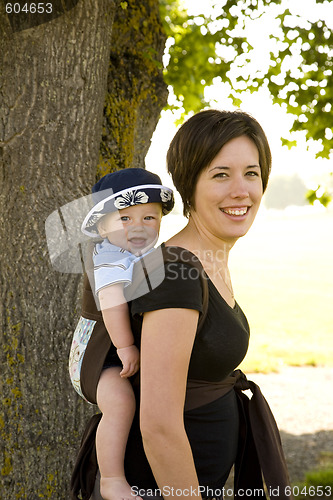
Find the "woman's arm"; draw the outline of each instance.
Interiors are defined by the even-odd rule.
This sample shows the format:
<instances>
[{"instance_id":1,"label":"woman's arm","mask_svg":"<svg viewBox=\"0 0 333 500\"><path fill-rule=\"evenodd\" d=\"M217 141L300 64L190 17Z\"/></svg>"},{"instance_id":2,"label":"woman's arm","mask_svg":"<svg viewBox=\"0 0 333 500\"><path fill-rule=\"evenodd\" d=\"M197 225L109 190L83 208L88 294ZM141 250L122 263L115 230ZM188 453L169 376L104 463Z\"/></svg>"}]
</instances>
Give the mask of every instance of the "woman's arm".
<instances>
[{"instance_id":1,"label":"woman's arm","mask_svg":"<svg viewBox=\"0 0 333 500\"><path fill-rule=\"evenodd\" d=\"M177 499L200 498L198 481L191 449L184 426L183 416L186 387L187 373L198 321L198 311L186 309L179 309L171 308L144 313L141 348L141 406L140 415L141 429L145 451L155 478L160 489L166 491L169 496L177 497Z\"/></svg>"}]
</instances>

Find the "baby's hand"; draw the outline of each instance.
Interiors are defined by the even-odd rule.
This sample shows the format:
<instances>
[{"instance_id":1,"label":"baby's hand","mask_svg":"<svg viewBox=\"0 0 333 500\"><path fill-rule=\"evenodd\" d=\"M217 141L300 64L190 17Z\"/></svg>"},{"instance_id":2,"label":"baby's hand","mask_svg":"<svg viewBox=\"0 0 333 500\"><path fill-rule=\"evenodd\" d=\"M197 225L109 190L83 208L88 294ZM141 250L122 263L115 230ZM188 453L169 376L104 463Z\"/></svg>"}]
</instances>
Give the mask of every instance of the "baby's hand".
<instances>
[{"instance_id":1,"label":"baby's hand","mask_svg":"<svg viewBox=\"0 0 333 500\"><path fill-rule=\"evenodd\" d=\"M126 347L117 349L117 353L122 363L123 367L122 371L120 372L120 376L125 378L129 377L133 375L138 371L139 367L139 349L134 345Z\"/></svg>"}]
</instances>

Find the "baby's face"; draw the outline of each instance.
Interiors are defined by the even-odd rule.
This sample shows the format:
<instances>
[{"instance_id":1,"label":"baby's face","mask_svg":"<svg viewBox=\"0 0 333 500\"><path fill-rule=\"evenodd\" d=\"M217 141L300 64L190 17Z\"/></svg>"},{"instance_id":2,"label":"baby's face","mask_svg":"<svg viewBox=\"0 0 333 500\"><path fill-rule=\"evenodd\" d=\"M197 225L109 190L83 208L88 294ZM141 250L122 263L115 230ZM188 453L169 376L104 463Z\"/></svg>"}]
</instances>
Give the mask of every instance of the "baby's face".
<instances>
[{"instance_id":1,"label":"baby's face","mask_svg":"<svg viewBox=\"0 0 333 500\"><path fill-rule=\"evenodd\" d=\"M101 237L106 238L113 244L117 246L125 249L134 254L139 255L143 253L154 246L158 238L162 214L162 207L160 203L145 203L147 204L136 205L107 214L101 219L98 225L99 233Z\"/></svg>"}]
</instances>

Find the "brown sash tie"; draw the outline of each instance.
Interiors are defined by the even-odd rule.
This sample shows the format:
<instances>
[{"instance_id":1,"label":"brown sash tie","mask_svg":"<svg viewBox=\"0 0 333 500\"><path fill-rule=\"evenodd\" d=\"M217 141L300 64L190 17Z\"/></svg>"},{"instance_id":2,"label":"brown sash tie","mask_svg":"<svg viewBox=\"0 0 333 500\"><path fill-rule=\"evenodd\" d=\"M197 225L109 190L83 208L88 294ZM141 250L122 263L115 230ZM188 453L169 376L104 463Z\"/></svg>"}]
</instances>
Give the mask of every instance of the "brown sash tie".
<instances>
[{"instance_id":1,"label":"brown sash tie","mask_svg":"<svg viewBox=\"0 0 333 500\"><path fill-rule=\"evenodd\" d=\"M289 500L293 498L291 494L289 477L278 428L274 417L266 400L262 394L258 385L248 380L241 370L236 370L227 378L221 382L213 383L197 380L188 380L185 404L185 411L191 410L214 401L234 389L236 393L241 412L240 427L240 442L235 471L235 498L250 498L261 496L265 498L266 494L258 495L258 491L263 488L261 476L261 471L265 481L268 498L272 500ZM249 390L253 393L251 400L243 391Z\"/></svg>"}]
</instances>

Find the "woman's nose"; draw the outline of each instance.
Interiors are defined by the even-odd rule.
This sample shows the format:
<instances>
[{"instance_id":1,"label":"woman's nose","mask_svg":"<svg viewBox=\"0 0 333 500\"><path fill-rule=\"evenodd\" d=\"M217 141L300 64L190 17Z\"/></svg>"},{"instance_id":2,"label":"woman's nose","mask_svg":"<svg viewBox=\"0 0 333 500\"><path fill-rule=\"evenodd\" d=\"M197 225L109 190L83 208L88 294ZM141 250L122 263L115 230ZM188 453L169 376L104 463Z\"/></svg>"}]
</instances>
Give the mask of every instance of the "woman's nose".
<instances>
[{"instance_id":1,"label":"woman's nose","mask_svg":"<svg viewBox=\"0 0 333 500\"><path fill-rule=\"evenodd\" d=\"M240 176L235 178L232 184L231 189L231 196L234 198L239 198L243 199L248 197L249 196L248 185L246 181L243 176Z\"/></svg>"}]
</instances>

